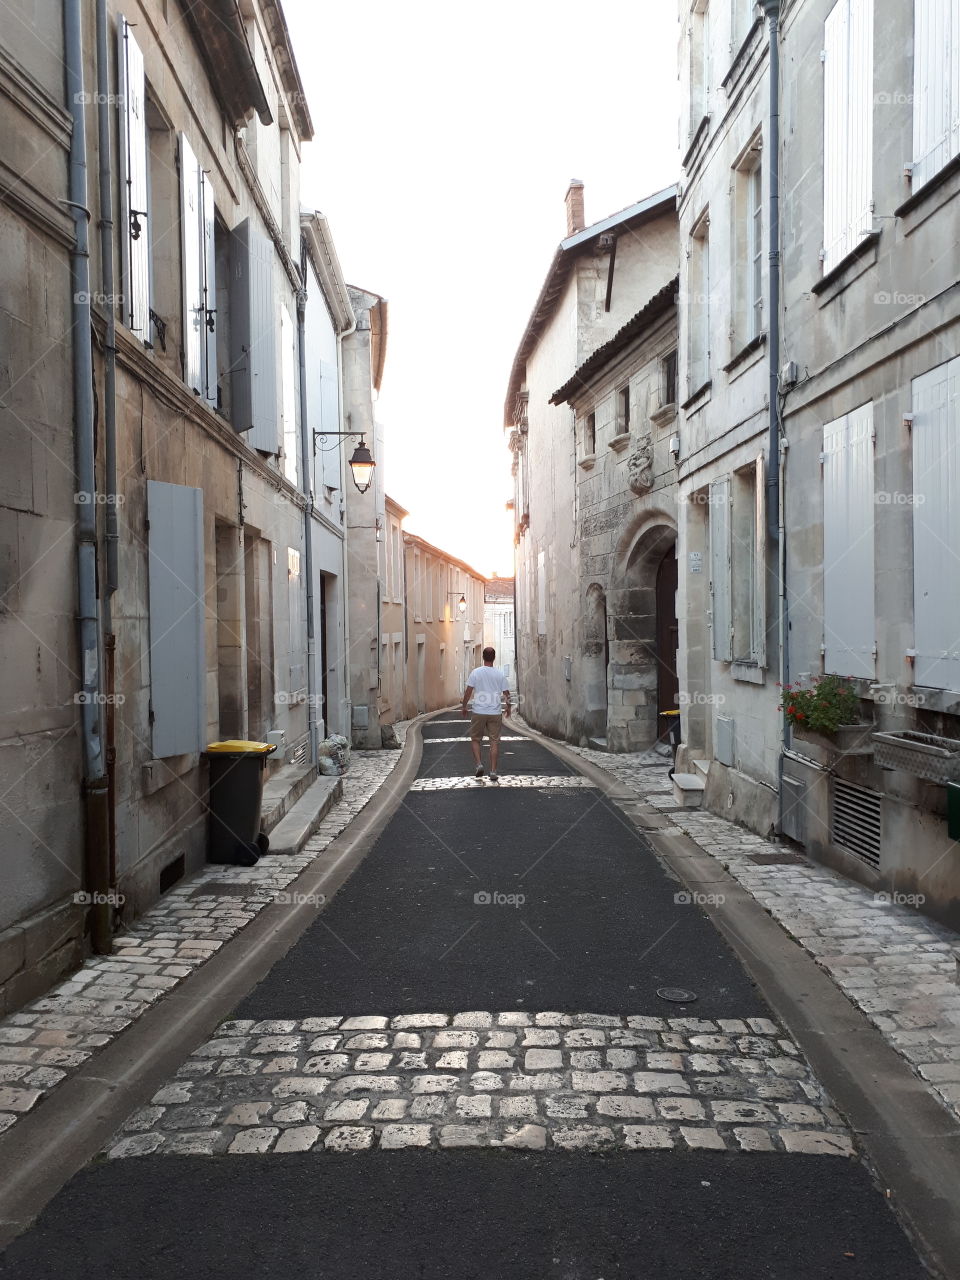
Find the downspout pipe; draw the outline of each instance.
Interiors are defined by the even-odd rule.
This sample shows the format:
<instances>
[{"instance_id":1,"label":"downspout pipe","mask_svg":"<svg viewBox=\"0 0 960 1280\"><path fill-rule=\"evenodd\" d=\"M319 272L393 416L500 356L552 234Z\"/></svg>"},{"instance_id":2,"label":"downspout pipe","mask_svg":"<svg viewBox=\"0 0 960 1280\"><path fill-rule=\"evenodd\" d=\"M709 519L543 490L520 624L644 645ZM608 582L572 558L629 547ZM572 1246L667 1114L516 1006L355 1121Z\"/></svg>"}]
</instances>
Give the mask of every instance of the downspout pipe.
<instances>
[{"instance_id":1,"label":"downspout pipe","mask_svg":"<svg viewBox=\"0 0 960 1280\"><path fill-rule=\"evenodd\" d=\"M297 293L297 334L299 365L300 428L303 469L301 489L306 499L304 511L304 561L306 585L307 677L308 699L308 728L311 764L318 765L319 732L317 711L315 613L312 532L314 504L307 391L305 336L305 320L307 297L307 256L304 248L301 255L301 287Z\"/></svg>"},{"instance_id":2,"label":"downspout pipe","mask_svg":"<svg viewBox=\"0 0 960 1280\"><path fill-rule=\"evenodd\" d=\"M112 615L112 597L119 585L119 554L116 407L116 317L111 129L110 66L107 0L96 0L96 65L97 83L100 259L105 327L102 404L105 476L105 520L106 586L102 603L104 636L105 688L106 768L108 784L108 877L111 888L116 887L116 751L115 740L116 700L115 695L116 643Z\"/></svg>"},{"instance_id":3,"label":"downspout pipe","mask_svg":"<svg viewBox=\"0 0 960 1280\"><path fill-rule=\"evenodd\" d=\"M75 227L75 240L70 252L72 361L74 412L79 643L81 666L80 720L85 818L85 852L87 887L93 899L90 915L92 946L99 955L110 951L110 920L108 860L108 799L103 726L101 627L97 579L98 555L93 374L88 230L90 217L87 201L87 163L84 118L82 0L64 0L64 58L67 105L72 121L68 174L68 205Z\"/></svg>"},{"instance_id":4,"label":"downspout pipe","mask_svg":"<svg viewBox=\"0 0 960 1280\"><path fill-rule=\"evenodd\" d=\"M341 732L352 742L353 733L352 694L352 684L350 670L350 656L352 652L349 601L350 601L348 528L347 523L346 467L344 461L344 452L340 448L338 455L340 469L341 523L344 535L341 545L341 557L342 576L339 586L340 615L343 619L342 648L344 700L347 708L347 724L341 727ZM344 384L343 361L343 341L357 331L356 315L346 329L337 329L337 367L339 415L338 428L343 429Z\"/></svg>"},{"instance_id":5,"label":"downspout pipe","mask_svg":"<svg viewBox=\"0 0 960 1280\"><path fill-rule=\"evenodd\" d=\"M779 32L780 0L763 0L764 15L768 26L769 115L768 120L769 187L768 206L769 250L768 293L769 297L768 376L769 425L766 494L767 531L776 565L780 681L781 687L789 683L789 620L786 587L786 539L782 480L785 464L785 451L781 443L779 377L781 362L780 301L781 269L779 202L780 118L780 65ZM781 714L777 798L777 833L782 834L784 823L784 754L790 744L790 729L785 711Z\"/></svg>"}]
</instances>

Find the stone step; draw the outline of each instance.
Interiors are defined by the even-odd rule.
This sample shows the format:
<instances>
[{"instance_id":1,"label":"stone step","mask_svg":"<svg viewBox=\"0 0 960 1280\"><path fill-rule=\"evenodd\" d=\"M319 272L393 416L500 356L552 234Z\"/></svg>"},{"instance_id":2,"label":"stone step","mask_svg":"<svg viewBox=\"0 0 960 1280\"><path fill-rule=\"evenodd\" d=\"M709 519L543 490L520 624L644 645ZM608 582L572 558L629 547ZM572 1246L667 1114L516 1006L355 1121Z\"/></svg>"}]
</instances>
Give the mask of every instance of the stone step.
<instances>
[{"instance_id":1,"label":"stone step","mask_svg":"<svg viewBox=\"0 0 960 1280\"><path fill-rule=\"evenodd\" d=\"M696 772L705 779L708 775L711 762L710 760L698 759L694 759L692 763Z\"/></svg>"},{"instance_id":2,"label":"stone step","mask_svg":"<svg viewBox=\"0 0 960 1280\"><path fill-rule=\"evenodd\" d=\"M316 767L310 763L283 765L273 771L264 781L263 797L261 813L261 829L269 834L303 795L317 776Z\"/></svg>"},{"instance_id":3,"label":"stone step","mask_svg":"<svg viewBox=\"0 0 960 1280\"><path fill-rule=\"evenodd\" d=\"M330 809L342 797L343 785L341 777L320 775L270 832L270 854L295 854L299 852Z\"/></svg>"},{"instance_id":4,"label":"stone step","mask_svg":"<svg viewBox=\"0 0 960 1280\"><path fill-rule=\"evenodd\" d=\"M590 737L588 740L588 745L590 749L606 752L608 749L608 741L606 737Z\"/></svg>"},{"instance_id":5,"label":"stone step","mask_svg":"<svg viewBox=\"0 0 960 1280\"><path fill-rule=\"evenodd\" d=\"M674 799L677 805L684 808L697 808L701 806L705 784L703 778L696 774L688 773L674 773L672 779Z\"/></svg>"}]
</instances>

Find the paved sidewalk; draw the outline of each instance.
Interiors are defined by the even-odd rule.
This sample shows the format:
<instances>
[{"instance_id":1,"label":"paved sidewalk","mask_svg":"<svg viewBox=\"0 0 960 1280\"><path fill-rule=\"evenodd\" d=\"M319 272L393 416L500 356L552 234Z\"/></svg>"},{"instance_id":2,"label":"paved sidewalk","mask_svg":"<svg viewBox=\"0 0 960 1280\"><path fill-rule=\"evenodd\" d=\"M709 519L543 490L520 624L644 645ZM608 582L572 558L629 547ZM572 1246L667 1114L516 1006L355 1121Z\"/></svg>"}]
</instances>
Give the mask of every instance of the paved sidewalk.
<instances>
[{"instance_id":1,"label":"paved sidewalk","mask_svg":"<svg viewBox=\"0 0 960 1280\"><path fill-rule=\"evenodd\" d=\"M959 934L892 900L890 894L872 891L813 861L790 865L764 865L753 859L783 852L783 846L747 831L717 815L705 811L676 808L665 763L649 753L609 754L571 746L571 750L612 775L657 809L713 856L832 977L840 989L911 1065L952 1113L960 1119L960 995L954 951L960 944Z\"/></svg>"},{"instance_id":2,"label":"paved sidewalk","mask_svg":"<svg viewBox=\"0 0 960 1280\"><path fill-rule=\"evenodd\" d=\"M282 900L283 892L353 820L387 779L400 758L400 750L351 751L349 770L343 776L343 794L298 855L267 855L251 868L211 865L169 891L125 933L115 937L113 955L92 957L74 974L19 1011L0 1020L0 1134L8 1130L87 1059L110 1042L172 988L199 967L270 904ZM409 721L394 726L402 745Z\"/></svg>"}]
</instances>

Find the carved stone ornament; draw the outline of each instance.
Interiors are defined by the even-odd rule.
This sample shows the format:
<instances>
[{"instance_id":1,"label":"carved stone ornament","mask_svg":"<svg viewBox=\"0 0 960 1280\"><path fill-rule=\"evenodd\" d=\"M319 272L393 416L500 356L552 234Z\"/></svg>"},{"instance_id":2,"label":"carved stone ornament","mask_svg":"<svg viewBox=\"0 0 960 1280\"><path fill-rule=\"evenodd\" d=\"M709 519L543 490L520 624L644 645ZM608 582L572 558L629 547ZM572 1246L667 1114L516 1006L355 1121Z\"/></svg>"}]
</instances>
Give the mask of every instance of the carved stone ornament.
<instances>
[{"instance_id":1,"label":"carved stone ornament","mask_svg":"<svg viewBox=\"0 0 960 1280\"><path fill-rule=\"evenodd\" d=\"M628 486L632 492L638 495L644 494L651 489L653 482L653 447L651 438L647 436L638 446L635 452L630 455L627 460L627 480Z\"/></svg>"}]
</instances>

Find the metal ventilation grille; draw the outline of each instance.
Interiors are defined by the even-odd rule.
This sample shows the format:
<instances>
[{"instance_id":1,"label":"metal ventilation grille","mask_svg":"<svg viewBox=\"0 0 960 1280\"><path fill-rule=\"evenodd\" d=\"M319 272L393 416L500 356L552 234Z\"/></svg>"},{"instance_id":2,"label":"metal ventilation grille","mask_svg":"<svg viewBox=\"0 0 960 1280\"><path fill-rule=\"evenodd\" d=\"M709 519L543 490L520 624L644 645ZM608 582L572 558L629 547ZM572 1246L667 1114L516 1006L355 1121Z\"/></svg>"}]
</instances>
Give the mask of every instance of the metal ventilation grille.
<instances>
[{"instance_id":1,"label":"metal ventilation grille","mask_svg":"<svg viewBox=\"0 0 960 1280\"><path fill-rule=\"evenodd\" d=\"M881 798L879 794L858 787L839 779L833 779L831 839L853 853L870 866L879 868L881 848Z\"/></svg>"},{"instance_id":2,"label":"metal ventilation grille","mask_svg":"<svg viewBox=\"0 0 960 1280\"><path fill-rule=\"evenodd\" d=\"M308 740L303 740L293 751L289 761L290 764L298 766L306 762L308 753Z\"/></svg>"}]
</instances>

